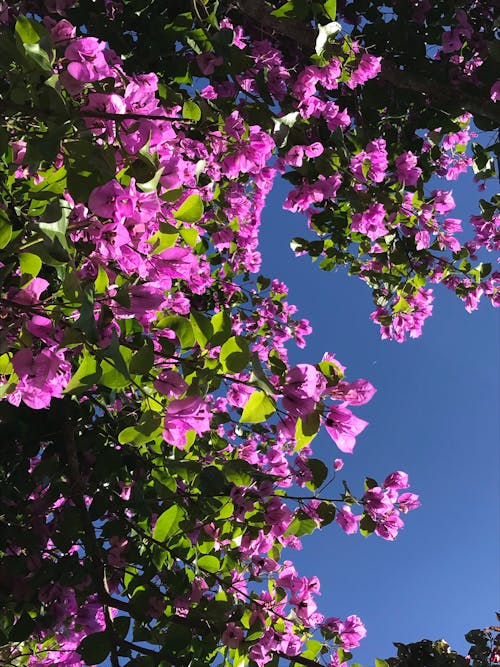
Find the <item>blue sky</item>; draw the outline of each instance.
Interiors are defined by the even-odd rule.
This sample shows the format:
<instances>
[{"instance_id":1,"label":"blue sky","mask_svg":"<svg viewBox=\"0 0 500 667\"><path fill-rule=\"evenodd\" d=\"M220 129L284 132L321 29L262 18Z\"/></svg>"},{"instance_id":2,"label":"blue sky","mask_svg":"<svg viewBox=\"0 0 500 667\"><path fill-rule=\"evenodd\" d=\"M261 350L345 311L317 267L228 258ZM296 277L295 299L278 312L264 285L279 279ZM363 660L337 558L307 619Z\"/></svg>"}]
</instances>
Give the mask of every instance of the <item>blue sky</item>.
<instances>
[{"instance_id":1,"label":"blue sky","mask_svg":"<svg viewBox=\"0 0 500 667\"><path fill-rule=\"evenodd\" d=\"M305 219L280 210L286 186L280 186L271 193L261 229L262 274L283 280L290 288L289 301L299 307L299 316L308 318L314 328L305 350L291 352L292 362L318 361L324 351L334 352L347 369L347 378L365 377L379 390L368 405L356 409L356 414L371 422L359 439L353 456L344 455L345 465L337 480L347 479L353 491L361 491L365 474L380 480L396 468L408 472L413 491L421 495L422 507L406 516L406 525L395 542L386 542L377 537L347 536L335 525L305 538L303 551L292 554L302 574L321 577L320 612L335 616L359 614L367 625L368 635L354 655L354 660L370 666L376 657L385 658L395 654L392 643L444 638L458 651L466 650L465 631L495 623L494 612L500 607L499 490L499 312L485 302L477 313L468 314L460 301L445 289L437 288L433 316L426 322L422 338L402 344L380 340L378 329L368 318L373 308L369 289L357 278L348 278L344 272L324 273L308 257L294 258L288 243L295 236L306 235ZM456 216L467 220L478 198L476 187L462 180L458 189ZM312 443L316 455L326 461L341 455L325 432ZM444 182L440 188L449 190L453 184Z\"/></svg>"}]
</instances>

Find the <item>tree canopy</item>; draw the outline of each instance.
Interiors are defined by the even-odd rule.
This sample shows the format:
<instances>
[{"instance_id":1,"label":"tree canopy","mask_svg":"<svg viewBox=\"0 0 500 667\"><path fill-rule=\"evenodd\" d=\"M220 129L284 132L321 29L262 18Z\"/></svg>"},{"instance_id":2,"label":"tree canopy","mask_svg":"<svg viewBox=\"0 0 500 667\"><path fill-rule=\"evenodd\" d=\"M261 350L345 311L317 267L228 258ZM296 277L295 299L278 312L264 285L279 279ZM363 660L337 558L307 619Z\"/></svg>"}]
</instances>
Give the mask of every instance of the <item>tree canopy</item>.
<instances>
[{"instance_id":1,"label":"tree canopy","mask_svg":"<svg viewBox=\"0 0 500 667\"><path fill-rule=\"evenodd\" d=\"M343 665L366 632L359 617L325 617L316 606L321 582L301 575L282 550L298 548L303 537L332 523L344 531L394 541L407 513L420 505L404 471L388 471L385 479L338 485L341 457L324 462L315 457L313 439L323 427L342 454L350 454L367 423L355 413L376 391L367 379L350 379L332 351L312 363L289 364L287 345L303 346L311 324L297 316L280 279L261 276L258 231L266 197L279 177L291 184L282 207L305 216L304 237L291 241L296 254L309 254L324 271L344 266L372 290L381 336L400 342L419 335L432 309L432 284L444 283L473 311L482 297L499 306L499 273L486 259L499 248L500 196L490 194L499 154L498 2L355 2L251 1L50 0L0 3L0 317L1 528L0 535L0 661L15 666L107 664L128 666L277 665L280 659L302 665ZM472 169L482 192L469 222L456 219L450 182Z\"/></svg>"}]
</instances>

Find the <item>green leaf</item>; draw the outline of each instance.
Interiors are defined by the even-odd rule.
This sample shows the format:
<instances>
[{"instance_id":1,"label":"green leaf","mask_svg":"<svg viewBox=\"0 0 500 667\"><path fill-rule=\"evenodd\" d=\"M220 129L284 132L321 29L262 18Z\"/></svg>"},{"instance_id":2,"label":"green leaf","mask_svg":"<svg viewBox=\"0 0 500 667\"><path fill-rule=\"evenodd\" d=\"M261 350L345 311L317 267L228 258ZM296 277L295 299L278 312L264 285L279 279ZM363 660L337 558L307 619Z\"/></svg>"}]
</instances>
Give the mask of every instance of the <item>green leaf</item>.
<instances>
[{"instance_id":1,"label":"green leaf","mask_svg":"<svg viewBox=\"0 0 500 667\"><path fill-rule=\"evenodd\" d=\"M101 294L105 293L109 285L109 278L105 269L100 265L98 269L98 274L94 283L95 294Z\"/></svg>"},{"instance_id":2,"label":"green leaf","mask_svg":"<svg viewBox=\"0 0 500 667\"><path fill-rule=\"evenodd\" d=\"M222 493L227 485L226 478L221 470L215 466L209 466L203 468L200 473L198 479L199 488L203 496L211 496Z\"/></svg>"},{"instance_id":3,"label":"green leaf","mask_svg":"<svg viewBox=\"0 0 500 667\"><path fill-rule=\"evenodd\" d=\"M102 353L103 358L101 364L102 374L100 380L100 384L113 389L120 389L130 384L129 364L133 352L128 348L119 344L116 334L114 334L112 342Z\"/></svg>"},{"instance_id":4,"label":"green leaf","mask_svg":"<svg viewBox=\"0 0 500 667\"><path fill-rule=\"evenodd\" d=\"M36 625L35 621L31 617L27 612L23 612L12 628L9 634L9 642L21 642L27 640L35 629Z\"/></svg>"},{"instance_id":5,"label":"green leaf","mask_svg":"<svg viewBox=\"0 0 500 667\"><path fill-rule=\"evenodd\" d=\"M199 221L203 215L204 209L202 200L200 194L192 194L185 200L177 210L173 211L174 218L183 222L191 223L195 223Z\"/></svg>"},{"instance_id":6,"label":"green leaf","mask_svg":"<svg viewBox=\"0 0 500 667\"><path fill-rule=\"evenodd\" d=\"M174 533L178 525L179 509L177 505L173 505L161 514L157 519L153 533L153 539L159 542L164 542L170 535Z\"/></svg>"},{"instance_id":7,"label":"green leaf","mask_svg":"<svg viewBox=\"0 0 500 667\"><path fill-rule=\"evenodd\" d=\"M21 283L23 287L27 285L34 278L38 275L42 267L42 261L39 256L31 253L22 252L19 257L21 272L22 276Z\"/></svg>"},{"instance_id":8,"label":"green leaf","mask_svg":"<svg viewBox=\"0 0 500 667\"><path fill-rule=\"evenodd\" d=\"M97 383L101 376L101 369L95 357L85 352L83 358L79 364L77 371L73 375L70 381L64 390L64 393L82 393Z\"/></svg>"},{"instance_id":9,"label":"green leaf","mask_svg":"<svg viewBox=\"0 0 500 667\"><path fill-rule=\"evenodd\" d=\"M182 111L182 115L184 119L196 121L196 122L200 120L202 115L200 107L192 100L186 100L183 105Z\"/></svg>"},{"instance_id":10,"label":"green leaf","mask_svg":"<svg viewBox=\"0 0 500 667\"><path fill-rule=\"evenodd\" d=\"M71 207L69 203L64 200L57 200L50 203L45 210L44 214L40 218L38 224L44 235L48 237L51 241L57 240L64 249L68 250L66 235Z\"/></svg>"},{"instance_id":11,"label":"green leaf","mask_svg":"<svg viewBox=\"0 0 500 667\"><path fill-rule=\"evenodd\" d=\"M86 665L96 665L102 663L106 659L110 652L111 646L107 632L103 631L86 636L79 645L77 649Z\"/></svg>"},{"instance_id":12,"label":"green leaf","mask_svg":"<svg viewBox=\"0 0 500 667\"><path fill-rule=\"evenodd\" d=\"M248 344L244 338L240 336L232 336L222 345L219 358L221 364L224 372L234 373L238 373L245 369L250 360L250 356Z\"/></svg>"},{"instance_id":13,"label":"green leaf","mask_svg":"<svg viewBox=\"0 0 500 667\"><path fill-rule=\"evenodd\" d=\"M24 49L27 56L31 60L43 70L52 73L52 66L51 59L48 54L46 50L41 47L39 43L34 44L24 44Z\"/></svg>"},{"instance_id":14,"label":"green leaf","mask_svg":"<svg viewBox=\"0 0 500 667\"><path fill-rule=\"evenodd\" d=\"M198 559L198 564L199 568L205 571L212 573L219 571L221 564L218 558L214 556L206 555Z\"/></svg>"},{"instance_id":15,"label":"green leaf","mask_svg":"<svg viewBox=\"0 0 500 667\"><path fill-rule=\"evenodd\" d=\"M312 458L307 460L307 465L311 471L313 478L311 481L306 484L307 487L314 491L322 486L328 476L329 471L327 466L319 459Z\"/></svg>"},{"instance_id":16,"label":"green leaf","mask_svg":"<svg viewBox=\"0 0 500 667\"><path fill-rule=\"evenodd\" d=\"M212 324L210 320L197 311L192 311L190 314L190 320L195 338L201 347L204 348L208 342L212 337L214 332Z\"/></svg>"},{"instance_id":17,"label":"green leaf","mask_svg":"<svg viewBox=\"0 0 500 667\"><path fill-rule=\"evenodd\" d=\"M374 479L369 477L366 477L364 481L364 490L368 490L374 488L378 486L378 482Z\"/></svg>"},{"instance_id":18,"label":"green leaf","mask_svg":"<svg viewBox=\"0 0 500 667\"><path fill-rule=\"evenodd\" d=\"M145 413L152 416L143 416L138 424L134 426L127 427L119 433L118 438L120 444L128 444L139 447L161 436L160 418L158 414L154 413Z\"/></svg>"},{"instance_id":19,"label":"green leaf","mask_svg":"<svg viewBox=\"0 0 500 667\"><path fill-rule=\"evenodd\" d=\"M325 12L332 21L335 21L336 17L337 7L337 0L326 0L323 5L324 10Z\"/></svg>"},{"instance_id":20,"label":"green leaf","mask_svg":"<svg viewBox=\"0 0 500 667\"><path fill-rule=\"evenodd\" d=\"M323 527L332 523L335 517L336 513L336 508L334 504L327 501L322 501L316 509L316 514L320 517L321 521L321 526Z\"/></svg>"},{"instance_id":21,"label":"green leaf","mask_svg":"<svg viewBox=\"0 0 500 667\"><path fill-rule=\"evenodd\" d=\"M27 18L23 16L21 16L16 20L15 31L23 44L35 44L39 42L41 37L39 28L36 21Z\"/></svg>"},{"instance_id":22,"label":"green leaf","mask_svg":"<svg viewBox=\"0 0 500 667\"><path fill-rule=\"evenodd\" d=\"M162 174L164 170L163 166L156 171L154 176L149 180L145 182L138 182L137 187L143 192L148 193L156 191L159 182Z\"/></svg>"},{"instance_id":23,"label":"green leaf","mask_svg":"<svg viewBox=\"0 0 500 667\"><path fill-rule=\"evenodd\" d=\"M113 621L113 626L116 633L120 638L125 638L128 633L130 626L131 619L127 616L117 616Z\"/></svg>"},{"instance_id":24,"label":"green leaf","mask_svg":"<svg viewBox=\"0 0 500 667\"><path fill-rule=\"evenodd\" d=\"M181 316L173 315L162 318L157 325L159 329L170 329L175 332L183 350L192 348L195 342L195 337L191 323L187 318Z\"/></svg>"},{"instance_id":25,"label":"green leaf","mask_svg":"<svg viewBox=\"0 0 500 667\"><path fill-rule=\"evenodd\" d=\"M309 13L308 3L304 0L289 0L279 8L271 12L271 15L280 18L292 19L298 21L306 19Z\"/></svg>"},{"instance_id":26,"label":"green leaf","mask_svg":"<svg viewBox=\"0 0 500 667\"><path fill-rule=\"evenodd\" d=\"M0 249L4 248L8 245L11 240L12 236L12 226L6 213L2 210L0 210Z\"/></svg>"},{"instance_id":27,"label":"green leaf","mask_svg":"<svg viewBox=\"0 0 500 667\"><path fill-rule=\"evenodd\" d=\"M375 661L375 667L389 667L389 665L387 661L382 659L376 658Z\"/></svg>"},{"instance_id":28,"label":"green leaf","mask_svg":"<svg viewBox=\"0 0 500 667\"><path fill-rule=\"evenodd\" d=\"M213 329L213 336L210 342L214 345L221 345L231 336L232 330L232 321L226 311L221 311L217 313L211 318L211 322Z\"/></svg>"},{"instance_id":29,"label":"green leaf","mask_svg":"<svg viewBox=\"0 0 500 667\"><path fill-rule=\"evenodd\" d=\"M264 421L276 411L275 402L263 392L258 390L251 394L244 408L240 419L240 423L259 423Z\"/></svg>"},{"instance_id":30,"label":"green leaf","mask_svg":"<svg viewBox=\"0 0 500 667\"><path fill-rule=\"evenodd\" d=\"M320 424L320 416L315 412L303 418L298 417L295 432L296 445L294 451L297 452L310 443L316 436L319 430Z\"/></svg>"},{"instance_id":31,"label":"green leaf","mask_svg":"<svg viewBox=\"0 0 500 667\"><path fill-rule=\"evenodd\" d=\"M365 512L362 516L360 523L360 533L365 537L373 533L377 525L375 521Z\"/></svg>"},{"instance_id":32,"label":"green leaf","mask_svg":"<svg viewBox=\"0 0 500 667\"><path fill-rule=\"evenodd\" d=\"M130 360L129 371L133 374L145 374L149 372L153 366L154 362L154 353L152 345L146 343L141 349L134 353Z\"/></svg>"},{"instance_id":33,"label":"green leaf","mask_svg":"<svg viewBox=\"0 0 500 667\"><path fill-rule=\"evenodd\" d=\"M316 521L310 517L301 510L299 510L287 529L284 534L285 537L293 535L300 537L307 534L310 534L316 530L317 526Z\"/></svg>"}]
</instances>

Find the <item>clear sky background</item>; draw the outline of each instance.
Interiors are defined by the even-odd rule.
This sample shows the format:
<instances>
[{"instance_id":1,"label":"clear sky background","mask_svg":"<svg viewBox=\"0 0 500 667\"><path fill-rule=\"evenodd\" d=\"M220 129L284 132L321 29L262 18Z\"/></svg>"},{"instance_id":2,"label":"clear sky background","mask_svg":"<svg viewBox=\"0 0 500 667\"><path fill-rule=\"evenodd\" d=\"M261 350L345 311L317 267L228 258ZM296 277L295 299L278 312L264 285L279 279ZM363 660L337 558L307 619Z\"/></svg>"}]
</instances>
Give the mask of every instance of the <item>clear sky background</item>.
<instances>
[{"instance_id":1,"label":"clear sky background","mask_svg":"<svg viewBox=\"0 0 500 667\"><path fill-rule=\"evenodd\" d=\"M453 293L437 287L433 316L427 320L422 337L402 344L380 340L378 328L368 318L373 308L370 291L360 280L341 271L325 273L307 257L295 258L288 244L294 236L307 236L305 218L280 210L286 184L272 191L261 229L262 274L283 280L290 287L289 301L299 307L299 316L308 318L314 328L305 350L292 350L291 362L317 362L325 351L334 352L347 369L347 379L367 378L378 390L370 404L354 409L357 415L371 422L358 441L353 456L344 455L345 466L336 479L347 479L353 492L361 492L365 474L381 481L394 469L409 472L412 491L420 494L422 507L404 517L406 525L395 542L387 542L378 537L346 536L336 524L303 539L304 550L292 554L295 563L303 575L318 575L322 583L319 611L329 616L360 615L368 628L368 635L354 654L354 660L372 666L376 657L386 658L396 654L392 643L444 638L458 651L466 650L465 631L496 623L494 612L500 610L499 427L499 313L485 300L477 312L469 315ZM458 184L442 182L441 189L455 188L458 207L453 215L465 220L476 211L477 187L463 178ZM316 455L326 461L342 455L324 431L311 443Z\"/></svg>"}]
</instances>

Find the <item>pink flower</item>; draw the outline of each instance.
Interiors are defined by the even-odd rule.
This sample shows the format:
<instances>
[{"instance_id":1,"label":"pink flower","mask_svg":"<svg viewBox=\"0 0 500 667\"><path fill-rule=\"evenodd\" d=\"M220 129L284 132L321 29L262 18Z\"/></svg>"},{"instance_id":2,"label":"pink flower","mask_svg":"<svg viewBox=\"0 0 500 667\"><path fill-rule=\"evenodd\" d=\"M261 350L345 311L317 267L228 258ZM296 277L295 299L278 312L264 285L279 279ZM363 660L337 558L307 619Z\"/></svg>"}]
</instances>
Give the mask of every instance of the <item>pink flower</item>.
<instances>
[{"instance_id":1,"label":"pink flower","mask_svg":"<svg viewBox=\"0 0 500 667\"><path fill-rule=\"evenodd\" d=\"M392 541L396 539L399 529L404 526L404 522L399 517L399 512L395 511L379 518L377 520L377 525L374 532L380 537L387 540Z\"/></svg>"},{"instance_id":2,"label":"pink flower","mask_svg":"<svg viewBox=\"0 0 500 667\"><path fill-rule=\"evenodd\" d=\"M346 649L350 649L359 646L360 641L365 637L367 632L365 627L360 618L355 615L351 615L346 618L343 624L340 634L343 644Z\"/></svg>"},{"instance_id":3,"label":"pink flower","mask_svg":"<svg viewBox=\"0 0 500 667\"><path fill-rule=\"evenodd\" d=\"M362 405L368 403L371 399L376 391L376 390L371 383L364 379L359 379L353 382L340 381L335 387L326 390L326 393L333 399L341 400L349 405Z\"/></svg>"},{"instance_id":4,"label":"pink flower","mask_svg":"<svg viewBox=\"0 0 500 667\"><path fill-rule=\"evenodd\" d=\"M399 510L403 513L407 513L407 512L418 508L421 504L419 500L419 496L417 494L409 493L404 493L399 496L398 501L398 506Z\"/></svg>"},{"instance_id":5,"label":"pink flower","mask_svg":"<svg viewBox=\"0 0 500 667\"><path fill-rule=\"evenodd\" d=\"M356 436L360 434L369 423L357 417L348 409L342 406L331 406L325 422L325 427L339 449L345 453L352 453L356 442Z\"/></svg>"},{"instance_id":6,"label":"pink flower","mask_svg":"<svg viewBox=\"0 0 500 667\"><path fill-rule=\"evenodd\" d=\"M76 34L76 27L71 24L70 22L65 19L62 19L53 26L50 31L52 40L56 43L69 40L74 38Z\"/></svg>"},{"instance_id":7,"label":"pink flower","mask_svg":"<svg viewBox=\"0 0 500 667\"><path fill-rule=\"evenodd\" d=\"M182 449L187 445L187 439L186 434L189 430L193 430L200 435L210 430L210 413L206 404L200 397L193 396L173 401L168 406L165 418L163 436L166 442L179 448Z\"/></svg>"},{"instance_id":8,"label":"pink flower","mask_svg":"<svg viewBox=\"0 0 500 667\"><path fill-rule=\"evenodd\" d=\"M40 409L48 407L53 397L62 398L62 393L71 376L71 366L64 358L63 351L47 348L34 357L32 350L28 348L23 348L15 353L12 359L12 364L19 379L16 390L13 395L6 397L11 402L17 402L16 394L25 404L34 409ZM12 396L11 401L8 397Z\"/></svg>"},{"instance_id":9,"label":"pink flower","mask_svg":"<svg viewBox=\"0 0 500 667\"><path fill-rule=\"evenodd\" d=\"M361 516L357 516L353 514L351 509L348 505L344 505L342 509L337 512L335 519L347 535L348 534L353 534L357 532L359 527L359 523L361 519Z\"/></svg>"},{"instance_id":10,"label":"pink flower","mask_svg":"<svg viewBox=\"0 0 500 667\"><path fill-rule=\"evenodd\" d=\"M359 85L364 85L368 80L376 77L381 70L381 57L376 57L366 53L363 54L356 70L352 73L350 78L346 83L347 86L352 89Z\"/></svg>"},{"instance_id":11,"label":"pink flower","mask_svg":"<svg viewBox=\"0 0 500 667\"><path fill-rule=\"evenodd\" d=\"M372 205L365 211L361 214L356 212L352 217L351 229L356 232L360 232L368 236L373 241L387 234L388 230L384 223L386 212L383 205L378 203Z\"/></svg>"},{"instance_id":12,"label":"pink flower","mask_svg":"<svg viewBox=\"0 0 500 667\"><path fill-rule=\"evenodd\" d=\"M449 53L461 50L462 43L459 35L459 31L454 29L449 31L444 31L442 35L442 44L444 53Z\"/></svg>"},{"instance_id":13,"label":"pink flower","mask_svg":"<svg viewBox=\"0 0 500 667\"><path fill-rule=\"evenodd\" d=\"M176 397L180 396L187 391L188 386L180 374L174 371L168 370L162 372L154 382L154 387L161 393L169 397Z\"/></svg>"},{"instance_id":14,"label":"pink flower","mask_svg":"<svg viewBox=\"0 0 500 667\"><path fill-rule=\"evenodd\" d=\"M419 178L420 178L422 171L417 165L417 159L410 150L400 155L396 159L397 177L399 182L406 184L408 186L416 186Z\"/></svg>"},{"instance_id":15,"label":"pink flower","mask_svg":"<svg viewBox=\"0 0 500 667\"><path fill-rule=\"evenodd\" d=\"M307 364L299 364L291 369L287 375L286 384L282 389L283 395L283 407L293 416L303 416L311 413L314 409L315 402L319 400L320 396L326 385L326 381L324 377L314 366Z\"/></svg>"},{"instance_id":16,"label":"pink flower","mask_svg":"<svg viewBox=\"0 0 500 667\"><path fill-rule=\"evenodd\" d=\"M231 648L238 648L244 636L244 632L242 628L238 626L233 622L229 622L226 628L221 637L222 643Z\"/></svg>"},{"instance_id":17,"label":"pink flower","mask_svg":"<svg viewBox=\"0 0 500 667\"><path fill-rule=\"evenodd\" d=\"M435 190L430 194L434 199L434 208L438 213L445 214L455 208L455 202L452 196L452 192L450 191Z\"/></svg>"},{"instance_id":18,"label":"pink flower","mask_svg":"<svg viewBox=\"0 0 500 667\"><path fill-rule=\"evenodd\" d=\"M393 510L393 503L388 492L380 487L374 487L367 490L363 497L363 502L365 509L372 518L375 519L388 513Z\"/></svg>"},{"instance_id":19,"label":"pink flower","mask_svg":"<svg viewBox=\"0 0 500 667\"><path fill-rule=\"evenodd\" d=\"M500 98L500 80L498 80L492 85L490 93L490 97L493 102L497 102Z\"/></svg>"},{"instance_id":20,"label":"pink flower","mask_svg":"<svg viewBox=\"0 0 500 667\"><path fill-rule=\"evenodd\" d=\"M99 186L93 189L89 198L89 209L95 214L105 218L113 218L120 219L131 216L133 212L133 206L132 201L128 192L118 181L112 180L102 186Z\"/></svg>"},{"instance_id":21,"label":"pink flower","mask_svg":"<svg viewBox=\"0 0 500 667\"><path fill-rule=\"evenodd\" d=\"M211 52L206 52L196 56L196 61L201 72L206 76L214 73L216 67L223 63L223 59L221 56L217 56Z\"/></svg>"},{"instance_id":22,"label":"pink flower","mask_svg":"<svg viewBox=\"0 0 500 667\"><path fill-rule=\"evenodd\" d=\"M383 488L401 489L409 487L408 479L408 475L404 472L400 471L395 471L386 477L383 483Z\"/></svg>"},{"instance_id":23,"label":"pink flower","mask_svg":"<svg viewBox=\"0 0 500 667\"><path fill-rule=\"evenodd\" d=\"M100 41L94 37L84 37L72 41L66 49L65 54L66 59L70 61L67 69L70 75L78 81L85 83L102 79L112 75L112 71L105 58L103 52L106 46L105 42Z\"/></svg>"}]
</instances>

